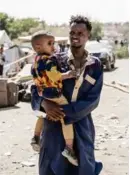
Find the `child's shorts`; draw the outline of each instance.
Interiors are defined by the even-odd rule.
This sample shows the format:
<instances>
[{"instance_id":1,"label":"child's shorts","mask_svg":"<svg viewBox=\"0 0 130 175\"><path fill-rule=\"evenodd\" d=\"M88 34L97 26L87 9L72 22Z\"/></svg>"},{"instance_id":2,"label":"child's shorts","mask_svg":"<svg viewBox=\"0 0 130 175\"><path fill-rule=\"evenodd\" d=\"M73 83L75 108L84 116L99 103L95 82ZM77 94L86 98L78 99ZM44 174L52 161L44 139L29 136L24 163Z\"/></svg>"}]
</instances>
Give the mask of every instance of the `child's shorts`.
<instances>
[{"instance_id":1,"label":"child's shorts","mask_svg":"<svg viewBox=\"0 0 130 175\"><path fill-rule=\"evenodd\" d=\"M34 85L32 85L31 88L31 104L32 108L34 111L39 110L40 110L41 102L43 101L43 97L40 97L38 94L37 87Z\"/></svg>"}]
</instances>

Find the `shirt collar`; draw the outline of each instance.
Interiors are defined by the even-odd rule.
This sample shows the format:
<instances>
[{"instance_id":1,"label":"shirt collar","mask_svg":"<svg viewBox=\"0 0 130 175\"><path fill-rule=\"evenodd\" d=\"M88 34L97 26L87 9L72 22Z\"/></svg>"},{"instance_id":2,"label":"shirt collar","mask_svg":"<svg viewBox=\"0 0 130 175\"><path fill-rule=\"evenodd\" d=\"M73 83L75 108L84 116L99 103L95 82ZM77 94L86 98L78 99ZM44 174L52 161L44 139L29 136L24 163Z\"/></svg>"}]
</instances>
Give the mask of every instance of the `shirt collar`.
<instances>
[{"instance_id":1,"label":"shirt collar","mask_svg":"<svg viewBox=\"0 0 130 175\"><path fill-rule=\"evenodd\" d=\"M95 61L92 56L91 56L87 50L85 50L86 59L87 63L87 65L90 65L95 63ZM68 57L68 64L71 64L73 62L71 61L75 59L70 49L68 51L68 55L67 53Z\"/></svg>"},{"instance_id":2,"label":"shirt collar","mask_svg":"<svg viewBox=\"0 0 130 175\"><path fill-rule=\"evenodd\" d=\"M69 61L74 60L74 57L70 49L69 48L68 55L68 62L71 62ZM86 49L85 52L86 60L88 60L89 54L88 56L88 51Z\"/></svg>"}]
</instances>

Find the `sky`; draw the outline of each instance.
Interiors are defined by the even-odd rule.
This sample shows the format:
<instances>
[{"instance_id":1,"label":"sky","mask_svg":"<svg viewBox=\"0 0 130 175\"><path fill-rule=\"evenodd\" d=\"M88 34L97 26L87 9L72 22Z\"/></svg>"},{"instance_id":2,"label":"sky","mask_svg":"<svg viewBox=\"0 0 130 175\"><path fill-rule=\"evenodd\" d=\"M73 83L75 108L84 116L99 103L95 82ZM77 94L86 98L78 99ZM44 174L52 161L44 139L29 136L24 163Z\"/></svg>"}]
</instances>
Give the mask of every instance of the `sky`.
<instances>
[{"instance_id":1,"label":"sky","mask_svg":"<svg viewBox=\"0 0 130 175\"><path fill-rule=\"evenodd\" d=\"M64 0L66 1L60 0L0 0L0 12L5 12L10 15L17 18L30 17L34 17L38 18L43 19L49 24L53 24L55 23L59 24L64 23L68 23L71 15L81 14L89 17L93 20L98 20L102 22L124 22L129 20L128 8L129 4L128 5L128 0Z\"/></svg>"}]
</instances>

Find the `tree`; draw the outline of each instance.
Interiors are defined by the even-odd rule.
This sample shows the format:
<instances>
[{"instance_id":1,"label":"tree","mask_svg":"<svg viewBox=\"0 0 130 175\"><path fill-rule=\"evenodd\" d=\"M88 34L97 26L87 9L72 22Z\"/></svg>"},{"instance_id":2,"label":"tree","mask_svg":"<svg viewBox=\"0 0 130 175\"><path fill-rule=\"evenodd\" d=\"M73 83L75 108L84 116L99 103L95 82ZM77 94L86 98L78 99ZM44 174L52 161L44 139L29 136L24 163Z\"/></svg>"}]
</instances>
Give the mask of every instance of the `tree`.
<instances>
[{"instance_id":1,"label":"tree","mask_svg":"<svg viewBox=\"0 0 130 175\"><path fill-rule=\"evenodd\" d=\"M26 18L24 19L19 19L18 22L20 22L21 31L24 32L29 32L30 28L33 28L38 26L39 25L39 21L36 20L38 19L30 18Z\"/></svg>"},{"instance_id":2,"label":"tree","mask_svg":"<svg viewBox=\"0 0 130 175\"><path fill-rule=\"evenodd\" d=\"M39 24L39 23L38 19L32 18L17 19L10 17L5 13L0 13L0 30L4 30L8 33L11 38L12 39L16 38L24 32L30 32L28 31L32 28L36 28Z\"/></svg>"},{"instance_id":3,"label":"tree","mask_svg":"<svg viewBox=\"0 0 130 175\"><path fill-rule=\"evenodd\" d=\"M46 20L42 20L41 19L40 24L44 30L45 28L46 30L46 25L47 25L45 21Z\"/></svg>"},{"instance_id":4,"label":"tree","mask_svg":"<svg viewBox=\"0 0 130 175\"><path fill-rule=\"evenodd\" d=\"M93 40L97 39L101 39L103 35L102 30L102 24L98 22L94 22L93 21L92 26L91 39Z\"/></svg>"},{"instance_id":5,"label":"tree","mask_svg":"<svg viewBox=\"0 0 130 175\"><path fill-rule=\"evenodd\" d=\"M0 13L0 30L5 30L8 34L8 20L9 18L7 14L5 13Z\"/></svg>"},{"instance_id":6,"label":"tree","mask_svg":"<svg viewBox=\"0 0 130 175\"><path fill-rule=\"evenodd\" d=\"M11 38L11 39L15 39L16 38L21 34L23 30L22 29L22 24L20 20L15 20L17 19L13 20L12 21L8 23L8 29L9 27L8 31L9 29L9 34Z\"/></svg>"}]
</instances>

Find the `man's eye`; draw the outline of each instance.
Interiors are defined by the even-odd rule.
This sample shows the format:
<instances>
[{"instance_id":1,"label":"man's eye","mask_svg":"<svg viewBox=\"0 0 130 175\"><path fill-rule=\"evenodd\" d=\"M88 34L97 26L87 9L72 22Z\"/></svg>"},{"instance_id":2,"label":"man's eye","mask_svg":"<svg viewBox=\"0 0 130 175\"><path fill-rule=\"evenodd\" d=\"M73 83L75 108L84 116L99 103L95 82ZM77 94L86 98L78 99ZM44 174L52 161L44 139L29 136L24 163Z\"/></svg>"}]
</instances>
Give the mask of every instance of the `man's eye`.
<instances>
[{"instance_id":1,"label":"man's eye","mask_svg":"<svg viewBox=\"0 0 130 175\"><path fill-rule=\"evenodd\" d=\"M82 32L78 32L78 35L81 36L84 34Z\"/></svg>"},{"instance_id":2,"label":"man's eye","mask_svg":"<svg viewBox=\"0 0 130 175\"><path fill-rule=\"evenodd\" d=\"M68 34L72 35L76 34L72 31Z\"/></svg>"}]
</instances>

